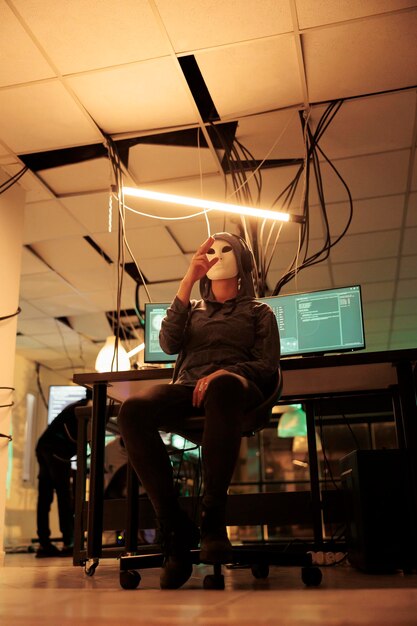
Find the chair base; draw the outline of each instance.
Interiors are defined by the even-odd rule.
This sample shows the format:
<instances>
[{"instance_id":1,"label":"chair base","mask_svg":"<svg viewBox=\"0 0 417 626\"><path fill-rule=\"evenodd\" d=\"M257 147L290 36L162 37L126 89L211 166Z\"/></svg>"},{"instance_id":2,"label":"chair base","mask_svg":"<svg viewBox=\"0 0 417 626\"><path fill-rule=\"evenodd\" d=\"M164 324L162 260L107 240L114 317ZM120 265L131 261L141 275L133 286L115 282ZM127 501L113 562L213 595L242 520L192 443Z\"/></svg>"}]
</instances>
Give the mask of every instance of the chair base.
<instances>
[{"instance_id":1,"label":"chair base","mask_svg":"<svg viewBox=\"0 0 417 626\"><path fill-rule=\"evenodd\" d=\"M226 566L231 568L250 567L253 576L257 579L268 578L270 565L283 566L301 566L301 580L307 586L319 586L322 579L321 569L313 565L311 555L307 553L293 554L274 551L273 546L265 545L261 548L234 546L232 562ZM152 554L130 555L120 556L120 586L125 589L135 589L140 585L141 576L137 570L161 567L163 562L163 553L157 552ZM203 583L203 589L225 589L224 578L221 564L210 564L213 568L213 573L205 576ZM191 550L193 565L202 563L199 550Z\"/></svg>"}]
</instances>

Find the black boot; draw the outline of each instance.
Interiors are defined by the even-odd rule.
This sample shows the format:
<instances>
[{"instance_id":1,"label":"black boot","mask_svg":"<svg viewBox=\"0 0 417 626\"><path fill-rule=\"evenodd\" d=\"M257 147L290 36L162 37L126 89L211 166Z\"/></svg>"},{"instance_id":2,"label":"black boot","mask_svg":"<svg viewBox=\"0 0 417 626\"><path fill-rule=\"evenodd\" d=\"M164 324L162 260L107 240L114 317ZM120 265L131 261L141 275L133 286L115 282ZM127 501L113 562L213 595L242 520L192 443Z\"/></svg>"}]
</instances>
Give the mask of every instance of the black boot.
<instances>
[{"instance_id":1,"label":"black boot","mask_svg":"<svg viewBox=\"0 0 417 626\"><path fill-rule=\"evenodd\" d=\"M203 503L201 518L201 537L200 560L205 563L215 564L230 563L232 560L232 545L227 535L226 526L226 522L225 505L219 505L207 507Z\"/></svg>"},{"instance_id":2,"label":"black boot","mask_svg":"<svg viewBox=\"0 0 417 626\"><path fill-rule=\"evenodd\" d=\"M164 556L164 560L160 577L160 585L161 589L178 589L189 579L192 573L192 559L190 550L198 547L199 539L199 531L197 527L182 510L178 510L176 513L166 518L159 519L159 525L161 540L161 545Z\"/></svg>"}]
</instances>

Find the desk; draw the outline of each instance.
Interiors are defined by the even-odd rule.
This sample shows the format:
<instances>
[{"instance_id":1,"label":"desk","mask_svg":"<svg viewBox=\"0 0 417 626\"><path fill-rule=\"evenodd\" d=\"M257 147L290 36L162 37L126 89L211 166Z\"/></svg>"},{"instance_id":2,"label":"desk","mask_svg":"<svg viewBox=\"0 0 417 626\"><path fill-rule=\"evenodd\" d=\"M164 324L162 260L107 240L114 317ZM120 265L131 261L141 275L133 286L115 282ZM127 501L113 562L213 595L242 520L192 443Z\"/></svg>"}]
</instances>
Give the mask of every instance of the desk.
<instances>
[{"instance_id":1,"label":"desk","mask_svg":"<svg viewBox=\"0 0 417 626\"><path fill-rule=\"evenodd\" d=\"M306 401L307 419L313 516L314 534L318 544L321 533L321 510L315 435L315 401L342 392L354 394L363 391L391 390L392 394L394 414L400 448L417 449L417 419L416 384L413 371L417 358L417 349L368 353L356 353L281 360L284 382L282 400L288 402ZM97 559L101 556L103 520L103 492L106 397L111 398L121 402L144 386L170 380L172 373L170 368L136 370L127 372L76 374L73 379L75 383L93 388L92 429L90 475L90 497L87 514L87 559ZM417 485L417 455L414 455L413 484Z\"/></svg>"}]
</instances>

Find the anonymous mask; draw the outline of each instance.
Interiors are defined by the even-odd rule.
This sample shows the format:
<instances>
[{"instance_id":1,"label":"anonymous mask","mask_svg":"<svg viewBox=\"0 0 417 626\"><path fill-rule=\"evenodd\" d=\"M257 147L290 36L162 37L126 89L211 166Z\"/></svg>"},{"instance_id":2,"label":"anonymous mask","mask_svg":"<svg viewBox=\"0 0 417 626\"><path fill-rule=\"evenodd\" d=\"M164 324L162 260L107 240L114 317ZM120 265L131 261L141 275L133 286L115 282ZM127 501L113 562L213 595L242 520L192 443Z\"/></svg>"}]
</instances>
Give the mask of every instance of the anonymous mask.
<instances>
[{"instance_id":1,"label":"anonymous mask","mask_svg":"<svg viewBox=\"0 0 417 626\"><path fill-rule=\"evenodd\" d=\"M215 265L207 272L207 277L211 280L218 280L231 278L238 275L238 267L236 257L232 247L228 242L222 239L216 239L206 254L209 261L216 257L219 259Z\"/></svg>"}]
</instances>

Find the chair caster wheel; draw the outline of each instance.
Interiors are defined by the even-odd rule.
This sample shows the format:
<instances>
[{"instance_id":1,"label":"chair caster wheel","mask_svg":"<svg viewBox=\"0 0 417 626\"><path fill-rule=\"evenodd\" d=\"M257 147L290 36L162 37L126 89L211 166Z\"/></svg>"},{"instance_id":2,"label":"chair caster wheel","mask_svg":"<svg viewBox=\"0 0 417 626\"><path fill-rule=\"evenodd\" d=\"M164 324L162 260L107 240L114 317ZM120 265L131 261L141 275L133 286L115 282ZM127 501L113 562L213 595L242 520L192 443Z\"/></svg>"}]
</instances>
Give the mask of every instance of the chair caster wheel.
<instances>
[{"instance_id":1,"label":"chair caster wheel","mask_svg":"<svg viewBox=\"0 0 417 626\"><path fill-rule=\"evenodd\" d=\"M141 579L141 575L135 570L127 570L125 571L121 571L119 579L120 581L120 586L124 589L135 589L139 586Z\"/></svg>"},{"instance_id":2,"label":"chair caster wheel","mask_svg":"<svg viewBox=\"0 0 417 626\"><path fill-rule=\"evenodd\" d=\"M321 570L317 567L313 567L303 567L301 571L301 577L304 584L309 587L319 586L322 580L322 574Z\"/></svg>"},{"instance_id":3,"label":"chair caster wheel","mask_svg":"<svg viewBox=\"0 0 417 626\"><path fill-rule=\"evenodd\" d=\"M264 579L268 578L269 572L269 565L266 563L259 563L261 564L256 564L251 566L251 571L254 578L259 579Z\"/></svg>"},{"instance_id":4,"label":"chair caster wheel","mask_svg":"<svg viewBox=\"0 0 417 626\"><path fill-rule=\"evenodd\" d=\"M99 563L99 559L89 559L85 564L84 571L86 575L90 577L94 576L95 571Z\"/></svg>"},{"instance_id":5,"label":"chair caster wheel","mask_svg":"<svg viewBox=\"0 0 417 626\"><path fill-rule=\"evenodd\" d=\"M203 581L203 589L220 590L224 590L225 586L224 580L224 576L222 574L218 575L212 575L206 575Z\"/></svg>"}]
</instances>

